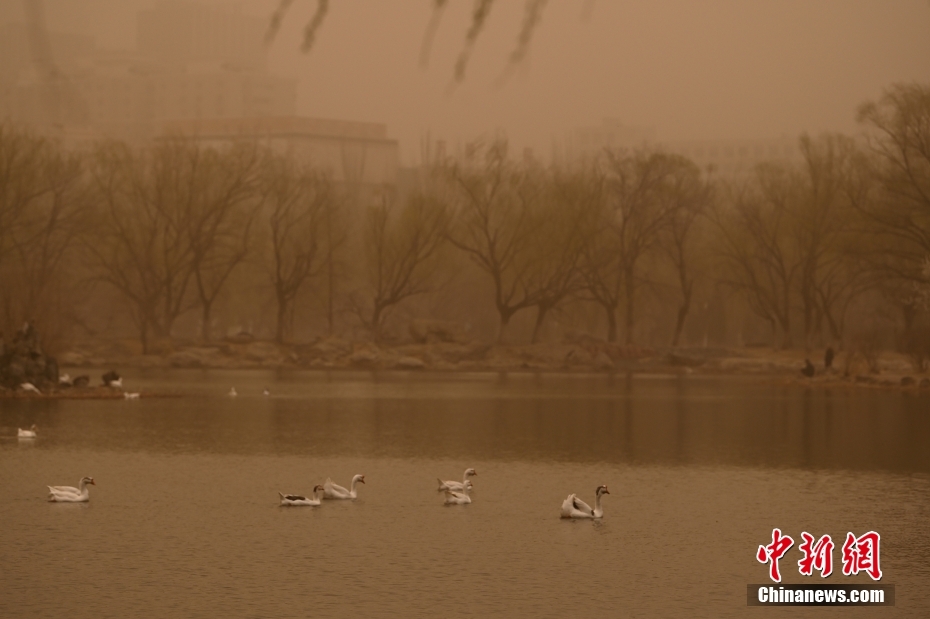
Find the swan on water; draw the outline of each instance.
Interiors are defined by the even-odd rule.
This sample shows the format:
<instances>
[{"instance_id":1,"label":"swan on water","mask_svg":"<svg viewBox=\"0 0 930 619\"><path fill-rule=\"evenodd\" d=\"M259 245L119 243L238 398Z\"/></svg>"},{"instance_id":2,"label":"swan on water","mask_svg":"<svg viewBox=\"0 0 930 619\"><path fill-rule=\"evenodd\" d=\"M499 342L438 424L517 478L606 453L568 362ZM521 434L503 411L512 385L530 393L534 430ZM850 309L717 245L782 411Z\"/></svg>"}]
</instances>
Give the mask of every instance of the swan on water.
<instances>
[{"instance_id":1,"label":"swan on water","mask_svg":"<svg viewBox=\"0 0 930 619\"><path fill-rule=\"evenodd\" d=\"M439 484L438 491L442 491L447 489L455 491L461 492L465 489L465 485L468 480L468 477L477 475L476 471L472 468L469 468L464 471L462 482L454 481L444 481L437 478Z\"/></svg>"},{"instance_id":2,"label":"swan on water","mask_svg":"<svg viewBox=\"0 0 930 619\"><path fill-rule=\"evenodd\" d=\"M37 427L34 423L30 428L26 430L18 428L18 438L27 439L32 439L37 437Z\"/></svg>"},{"instance_id":3,"label":"swan on water","mask_svg":"<svg viewBox=\"0 0 930 619\"><path fill-rule=\"evenodd\" d=\"M321 503L321 499L320 494L324 488L322 485L316 485L313 490L313 498L308 498L301 495L284 494L279 492L281 505L294 506L319 506Z\"/></svg>"},{"instance_id":4,"label":"swan on water","mask_svg":"<svg viewBox=\"0 0 930 619\"><path fill-rule=\"evenodd\" d=\"M89 501L89 494L88 485L96 485L93 477L85 477L80 480L79 488L68 486L48 486L49 492L48 497L48 501L53 502L85 502Z\"/></svg>"},{"instance_id":5,"label":"swan on water","mask_svg":"<svg viewBox=\"0 0 930 619\"><path fill-rule=\"evenodd\" d=\"M41 391L33 384L29 382L25 382L20 384L20 388L25 391L34 393L41 394Z\"/></svg>"},{"instance_id":6,"label":"swan on water","mask_svg":"<svg viewBox=\"0 0 930 619\"><path fill-rule=\"evenodd\" d=\"M598 519L603 517L603 510L601 506L601 499L603 494L610 494L606 485L601 485L596 489L595 508L593 509L586 503L574 494L570 494L563 502L561 509L561 518L592 519Z\"/></svg>"},{"instance_id":7,"label":"swan on water","mask_svg":"<svg viewBox=\"0 0 930 619\"><path fill-rule=\"evenodd\" d=\"M332 482L331 478L327 478L324 484L324 499L349 499L353 500L357 498L357 492L356 485L358 482L365 483L364 475L359 474L354 476L349 489L343 487Z\"/></svg>"},{"instance_id":8,"label":"swan on water","mask_svg":"<svg viewBox=\"0 0 930 619\"><path fill-rule=\"evenodd\" d=\"M444 489L445 495L444 505L455 505L468 504L472 502L471 498L469 494L473 487L471 480L466 480L461 491L456 491L448 488Z\"/></svg>"}]
</instances>

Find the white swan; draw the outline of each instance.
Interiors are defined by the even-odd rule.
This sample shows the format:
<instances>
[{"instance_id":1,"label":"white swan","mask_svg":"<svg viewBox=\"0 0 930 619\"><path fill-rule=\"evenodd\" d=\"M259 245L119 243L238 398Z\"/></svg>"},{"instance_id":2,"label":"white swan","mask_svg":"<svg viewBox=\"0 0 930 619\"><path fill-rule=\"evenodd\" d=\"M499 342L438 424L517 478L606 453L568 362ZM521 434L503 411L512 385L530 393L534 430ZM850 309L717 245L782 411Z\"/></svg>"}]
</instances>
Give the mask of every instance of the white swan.
<instances>
[{"instance_id":1,"label":"white swan","mask_svg":"<svg viewBox=\"0 0 930 619\"><path fill-rule=\"evenodd\" d=\"M324 499L349 499L353 500L357 498L357 491L356 486L357 482L365 483L364 475L354 475L349 490L332 482L331 478L327 478L324 484Z\"/></svg>"},{"instance_id":2,"label":"white swan","mask_svg":"<svg viewBox=\"0 0 930 619\"><path fill-rule=\"evenodd\" d=\"M122 384L123 378L121 377L115 380L110 380L107 384L108 387L122 389Z\"/></svg>"},{"instance_id":3,"label":"white swan","mask_svg":"<svg viewBox=\"0 0 930 619\"><path fill-rule=\"evenodd\" d=\"M67 373L59 376L59 384L64 385L66 385L70 386L72 382L70 375Z\"/></svg>"},{"instance_id":4,"label":"white swan","mask_svg":"<svg viewBox=\"0 0 930 619\"><path fill-rule=\"evenodd\" d=\"M67 486L48 486L49 491L48 500L51 502L85 502L89 501L89 491L86 485L96 485L93 477L85 477L80 480L79 488Z\"/></svg>"},{"instance_id":5,"label":"white swan","mask_svg":"<svg viewBox=\"0 0 930 619\"><path fill-rule=\"evenodd\" d=\"M17 437L23 439L31 439L37 437L37 427L34 423L30 429L26 430L18 428L18 432Z\"/></svg>"},{"instance_id":6,"label":"white swan","mask_svg":"<svg viewBox=\"0 0 930 619\"><path fill-rule=\"evenodd\" d=\"M316 485L313 490L313 498L309 498L299 495L286 495L279 492L281 505L294 506L319 506L321 503L320 493L324 488L320 485Z\"/></svg>"},{"instance_id":7,"label":"white swan","mask_svg":"<svg viewBox=\"0 0 930 619\"><path fill-rule=\"evenodd\" d=\"M444 481L437 478L439 484L438 491L442 491L447 489L460 492L464 491L466 482L468 481L468 477L477 475L476 471L472 468L467 468L464 473L462 482L454 481Z\"/></svg>"},{"instance_id":8,"label":"white swan","mask_svg":"<svg viewBox=\"0 0 930 619\"><path fill-rule=\"evenodd\" d=\"M473 487L471 480L466 480L461 491L456 491L448 488L444 489L445 495L444 505L455 505L468 504L472 502L471 498L469 494Z\"/></svg>"},{"instance_id":9,"label":"white swan","mask_svg":"<svg viewBox=\"0 0 930 619\"><path fill-rule=\"evenodd\" d=\"M270 396L271 394L270 390L266 387L263 391L263 396Z\"/></svg>"},{"instance_id":10,"label":"white swan","mask_svg":"<svg viewBox=\"0 0 930 619\"><path fill-rule=\"evenodd\" d=\"M601 498L603 494L610 494L606 485L601 485L596 489L595 508L593 509L586 503L580 499L574 494L570 494L563 502L561 509L561 518L579 518L598 519L603 517L603 510L601 506Z\"/></svg>"},{"instance_id":11,"label":"white swan","mask_svg":"<svg viewBox=\"0 0 930 619\"><path fill-rule=\"evenodd\" d=\"M21 389L28 392L32 392L37 394L41 394L41 392L36 386L29 382L25 382L20 384Z\"/></svg>"},{"instance_id":12,"label":"white swan","mask_svg":"<svg viewBox=\"0 0 930 619\"><path fill-rule=\"evenodd\" d=\"M140 393L136 392L124 392L124 399L128 400L132 400L139 399L140 397Z\"/></svg>"},{"instance_id":13,"label":"white swan","mask_svg":"<svg viewBox=\"0 0 930 619\"><path fill-rule=\"evenodd\" d=\"M235 397L238 395L235 388L236 387L232 387L229 392L228 395L230 397Z\"/></svg>"}]
</instances>

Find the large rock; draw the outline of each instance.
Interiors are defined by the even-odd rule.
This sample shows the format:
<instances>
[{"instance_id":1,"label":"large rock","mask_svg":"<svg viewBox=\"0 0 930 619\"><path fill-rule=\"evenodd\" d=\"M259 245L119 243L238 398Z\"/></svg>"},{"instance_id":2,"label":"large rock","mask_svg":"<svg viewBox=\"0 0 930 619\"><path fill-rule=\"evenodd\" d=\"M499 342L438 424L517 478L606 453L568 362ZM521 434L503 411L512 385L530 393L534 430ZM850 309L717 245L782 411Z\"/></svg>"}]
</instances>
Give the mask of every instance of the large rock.
<instances>
[{"instance_id":1,"label":"large rock","mask_svg":"<svg viewBox=\"0 0 930 619\"><path fill-rule=\"evenodd\" d=\"M426 365L424 361L418 358L409 356L403 356L396 360L395 366L402 369L423 369Z\"/></svg>"},{"instance_id":2,"label":"large rock","mask_svg":"<svg viewBox=\"0 0 930 619\"><path fill-rule=\"evenodd\" d=\"M361 367L373 367L379 362L380 356L377 352L367 349L362 349L349 356L348 361L352 366Z\"/></svg>"},{"instance_id":3,"label":"large rock","mask_svg":"<svg viewBox=\"0 0 930 619\"><path fill-rule=\"evenodd\" d=\"M245 347L245 356L247 360L258 362L264 364L278 364L283 363L286 359L285 355L276 344L269 342L252 342Z\"/></svg>"}]
</instances>

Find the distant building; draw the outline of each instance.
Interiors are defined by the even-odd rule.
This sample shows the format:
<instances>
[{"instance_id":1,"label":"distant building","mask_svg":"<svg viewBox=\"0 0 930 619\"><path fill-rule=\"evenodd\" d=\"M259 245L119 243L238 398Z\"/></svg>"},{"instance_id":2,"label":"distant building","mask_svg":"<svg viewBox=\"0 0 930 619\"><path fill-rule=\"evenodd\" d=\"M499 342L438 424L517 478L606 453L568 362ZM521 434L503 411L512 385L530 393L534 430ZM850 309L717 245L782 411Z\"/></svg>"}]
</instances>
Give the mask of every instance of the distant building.
<instances>
[{"instance_id":1,"label":"distant building","mask_svg":"<svg viewBox=\"0 0 930 619\"><path fill-rule=\"evenodd\" d=\"M240 141L253 142L294 158L297 161L328 171L337 183L368 189L369 193L394 189L397 184L399 160L399 148L397 140L388 138L386 124L319 119L289 116L281 117L185 120L164 123L164 135L188 137L208 146L220 146Z\"/></svg>"},{"instance_id":2,"label":"distant building","mask_svg":"<svg viewBox=\"0 0 930 619\"><path fill-rule=\"evenodd\" d=\"M214 6L178 0L162 0L137 15L137 50L112 52L97 49L91 38L63 33L44 33L51 45L49 58L37 57L27 26L7 26L0 36L0 118L38 127L58 126L63 133L71 126L91 127L99 136L133 142L146 142L161 134L164 122L174 119L207 119L278 117L294 115L296 101L296 81L271 74L266 67L263 43L265 20L244 15L238 7Z\"/></svg>"}]
</instances>

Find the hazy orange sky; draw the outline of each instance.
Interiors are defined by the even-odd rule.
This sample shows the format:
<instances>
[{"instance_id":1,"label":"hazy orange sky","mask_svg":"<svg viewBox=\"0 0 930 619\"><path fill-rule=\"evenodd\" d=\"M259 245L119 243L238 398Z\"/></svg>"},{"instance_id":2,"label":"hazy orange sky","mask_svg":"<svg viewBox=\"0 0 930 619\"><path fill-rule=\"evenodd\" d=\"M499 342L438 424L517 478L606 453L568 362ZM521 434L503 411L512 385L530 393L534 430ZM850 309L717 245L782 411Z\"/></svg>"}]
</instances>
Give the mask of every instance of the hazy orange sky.
<instances>
[{"instance_id":1,"label":"hazy orange sky","mask_svg":"<svg viewBox=\"0 0 930 619\"><path fill-rule=\"evenodd\" d=\"M404 162L418 161L421 139L427 135L453 143L503 131L517 147L530 146L547 157L552 144L576 127L598 124L608 116L629 125L653 128L660 139L770 137L827 131L855 132L855 107L895 81L930 81L930 1L914 0L549 0L526 60L510 78L500 83L509 55L514 48L523 16L524 0L498 0L474 50L464 84L452 87L453 68L469 25L473 0L452 0L437 32L429 67L422 69L418 61L432 0L334 0L311 53L299 52L300 31L315 9L317 0L295 0L280 34L268 50L272 71L299 78L298 114L307 116L385 122L391 136L399 139ZM136 9L153 4L152 0L45 0L50 29L85 32L94 36L99 47L133 47ZM247 13L269 17L278 0L238 1Z\"/></svg>"}]
</instances>

